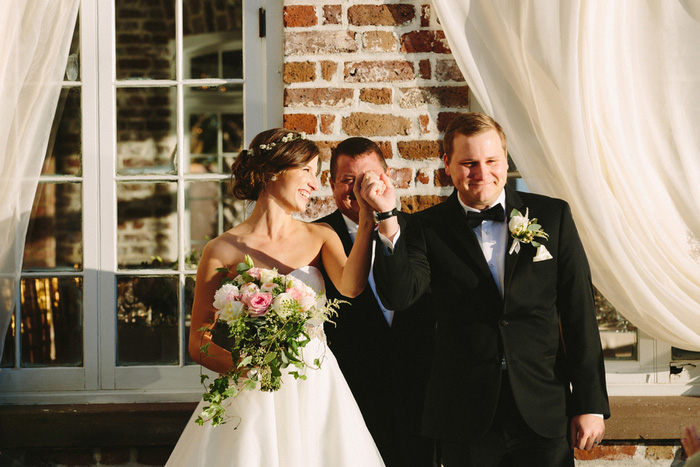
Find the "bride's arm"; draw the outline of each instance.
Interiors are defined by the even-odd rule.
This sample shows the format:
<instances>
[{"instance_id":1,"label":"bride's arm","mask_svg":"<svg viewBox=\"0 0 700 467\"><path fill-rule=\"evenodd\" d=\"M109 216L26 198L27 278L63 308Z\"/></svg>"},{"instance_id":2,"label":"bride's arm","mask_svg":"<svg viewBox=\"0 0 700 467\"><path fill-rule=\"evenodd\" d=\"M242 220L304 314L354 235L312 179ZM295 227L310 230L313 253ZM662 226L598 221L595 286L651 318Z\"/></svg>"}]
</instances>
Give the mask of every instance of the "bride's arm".
<instances>
[{"instance_id":1,"label":"bride's arm","mask_svg":"<svg viewBox=\"0 0 700 467\"><path fill-rule=\"evenodd\" d=\"M234 368L230 352L212 342L210 333L199 330L203 328L210 328L215 323L215 309L213 305L215 292L220 286L224 273L215 270L226 266L217 258L215 240L205 246L199 265L196 278L195 292L191 320L188 351L193 360L207 368L218 373L225 373ZM206 344L210 344L206 354L202 352L201 347Z\"/></svg>"},{"instance_id":2,"label":"bride's arm","mask_svg":"<svg viewBox=\"0 0 700 467\"><path fill-rule=\"evenodd\" d=\"M351 252L346 258L342 244L336 234L330 228L326 233L327 237L324 241L321 254L324 267L329 277L337 289L342 295L352 298L360 294L366 286L371 265L372 243L372 238L375 225L372 207L364 200L369 191L384 191L384 182L375 174L368 173L356 180L354 188L355 196L360 205L359 222L358 228Z\"/></svg>"}]
</instances>

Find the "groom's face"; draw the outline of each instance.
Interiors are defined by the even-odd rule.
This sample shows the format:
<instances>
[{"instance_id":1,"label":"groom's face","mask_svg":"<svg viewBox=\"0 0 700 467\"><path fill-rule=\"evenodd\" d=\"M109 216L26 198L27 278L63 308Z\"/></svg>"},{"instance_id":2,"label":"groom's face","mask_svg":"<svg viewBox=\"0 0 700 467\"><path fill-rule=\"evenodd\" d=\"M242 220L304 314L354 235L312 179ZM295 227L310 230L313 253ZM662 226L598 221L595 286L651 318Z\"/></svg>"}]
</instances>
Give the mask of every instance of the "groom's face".
<instances>
[{"instance_id":1,"label":"groom's face","mask_svg":"<svg viewBox=\"0 0 700 467\"><path fill-rule=\"evenodd\" d=\"M454 137L452 154L443 156L446 174L451 177L453 183L462 201L468 206L482 210L494 204L505 186L507 180L508 164L506 154L497 130L490 130L485 132L470 136L458 134Z\"/></svg>"}]
</instances>

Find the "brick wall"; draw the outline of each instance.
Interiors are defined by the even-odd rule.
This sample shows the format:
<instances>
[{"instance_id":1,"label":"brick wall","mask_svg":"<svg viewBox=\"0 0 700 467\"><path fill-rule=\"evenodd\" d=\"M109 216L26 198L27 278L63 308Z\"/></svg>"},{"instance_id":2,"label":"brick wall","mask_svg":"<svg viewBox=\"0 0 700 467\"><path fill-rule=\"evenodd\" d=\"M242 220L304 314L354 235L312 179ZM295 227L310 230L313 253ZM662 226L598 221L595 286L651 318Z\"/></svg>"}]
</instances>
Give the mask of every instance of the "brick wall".
<instances>
[{"instance_id":1,"label":"brick wall","mask_svg":"<svg viewBox=\"0 0 700 467\"><path fill-rule=\"evenodd\" d=\"M366 136L378 142L389 159L393 179L404 210L413 211L432 205L450 192L442 169L440 140L442 132L455 113L469 110L469 90L458 68L430 3L425 1L385 2L322 2L311 0L286 0L284 10L285 61L284 66L284 127L308 133L321 147L325 165L321 177L322 189L307 215L314 218L333 209L329 186L328 161L332 147L349 136Z\"/></svg>"}]
</instances>

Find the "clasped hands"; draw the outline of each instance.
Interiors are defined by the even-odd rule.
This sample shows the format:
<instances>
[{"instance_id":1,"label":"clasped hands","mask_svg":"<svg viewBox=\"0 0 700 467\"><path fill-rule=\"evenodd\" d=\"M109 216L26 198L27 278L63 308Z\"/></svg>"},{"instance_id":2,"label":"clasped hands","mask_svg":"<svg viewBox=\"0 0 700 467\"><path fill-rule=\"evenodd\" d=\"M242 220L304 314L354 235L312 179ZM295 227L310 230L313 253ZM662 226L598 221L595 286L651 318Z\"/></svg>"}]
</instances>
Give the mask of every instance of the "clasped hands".
<instances>
[{"instance_id":1,"label":"clasped hands","mask_svg":"<svg viewBox=\"0 0 700 467\"><path fill-rule=\"evenodd\" d=\"M388 174L384 173L378 174L369 170L356 179L353 189L355 196L362 210L371 215L373 212L385 212L390 211L396 207L396 199L393 185ZM380 232L389 238L392 238L398 230L398 223L394 217L380 225Z\"/></svg>"}]
</instances>

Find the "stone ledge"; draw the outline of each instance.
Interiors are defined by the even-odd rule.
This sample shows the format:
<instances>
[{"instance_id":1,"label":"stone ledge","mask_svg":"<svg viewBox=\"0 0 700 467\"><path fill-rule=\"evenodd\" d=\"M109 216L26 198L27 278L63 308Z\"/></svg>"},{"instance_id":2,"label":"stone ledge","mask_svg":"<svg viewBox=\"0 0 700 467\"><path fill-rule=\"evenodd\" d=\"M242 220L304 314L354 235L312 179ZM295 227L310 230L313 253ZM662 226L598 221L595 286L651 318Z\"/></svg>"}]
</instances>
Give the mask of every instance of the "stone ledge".
<instances>
[{"instance_id":1,"label":"stone ledge","mask_svg":"<svg viewBox=\"0 0 700 467\"><path fill-rule=\"evenodd\" d=\"M56 405L4 406L0 407L0 448L55 447L104 447L127 446L174 446L198 403L171 403L149 404L90 404Z\"/></svg>"},{"instance_id":2,"label":"stone ledge","mask_svg":"<svg viewBox=\"0 0 700 467\"><path fill-rule=\"evenodd\" d=\"M700 425L700 397L686 396L615 396L610 398L611 410L611 418L606 421L606 440L628 440L634 442L641 440L678 440L681 436L683 427L691 424Z\"/></svg>"},{"instance_id":3,"label":"stone ledge","mask_svg":"<svg viewBox=\"0 0 700 467\"><path fill-rule=\"evenodd\" d=\"M0 448L61 447L174 446L196 406L196 403L177 403L139 404L86 404L62 405L0 406ZM616 396L610 398L612 417L606 421L606 444L677 444L683 427L690 424L700 425L700 397L650 397Z\"/></svg>"}]
</instances>

